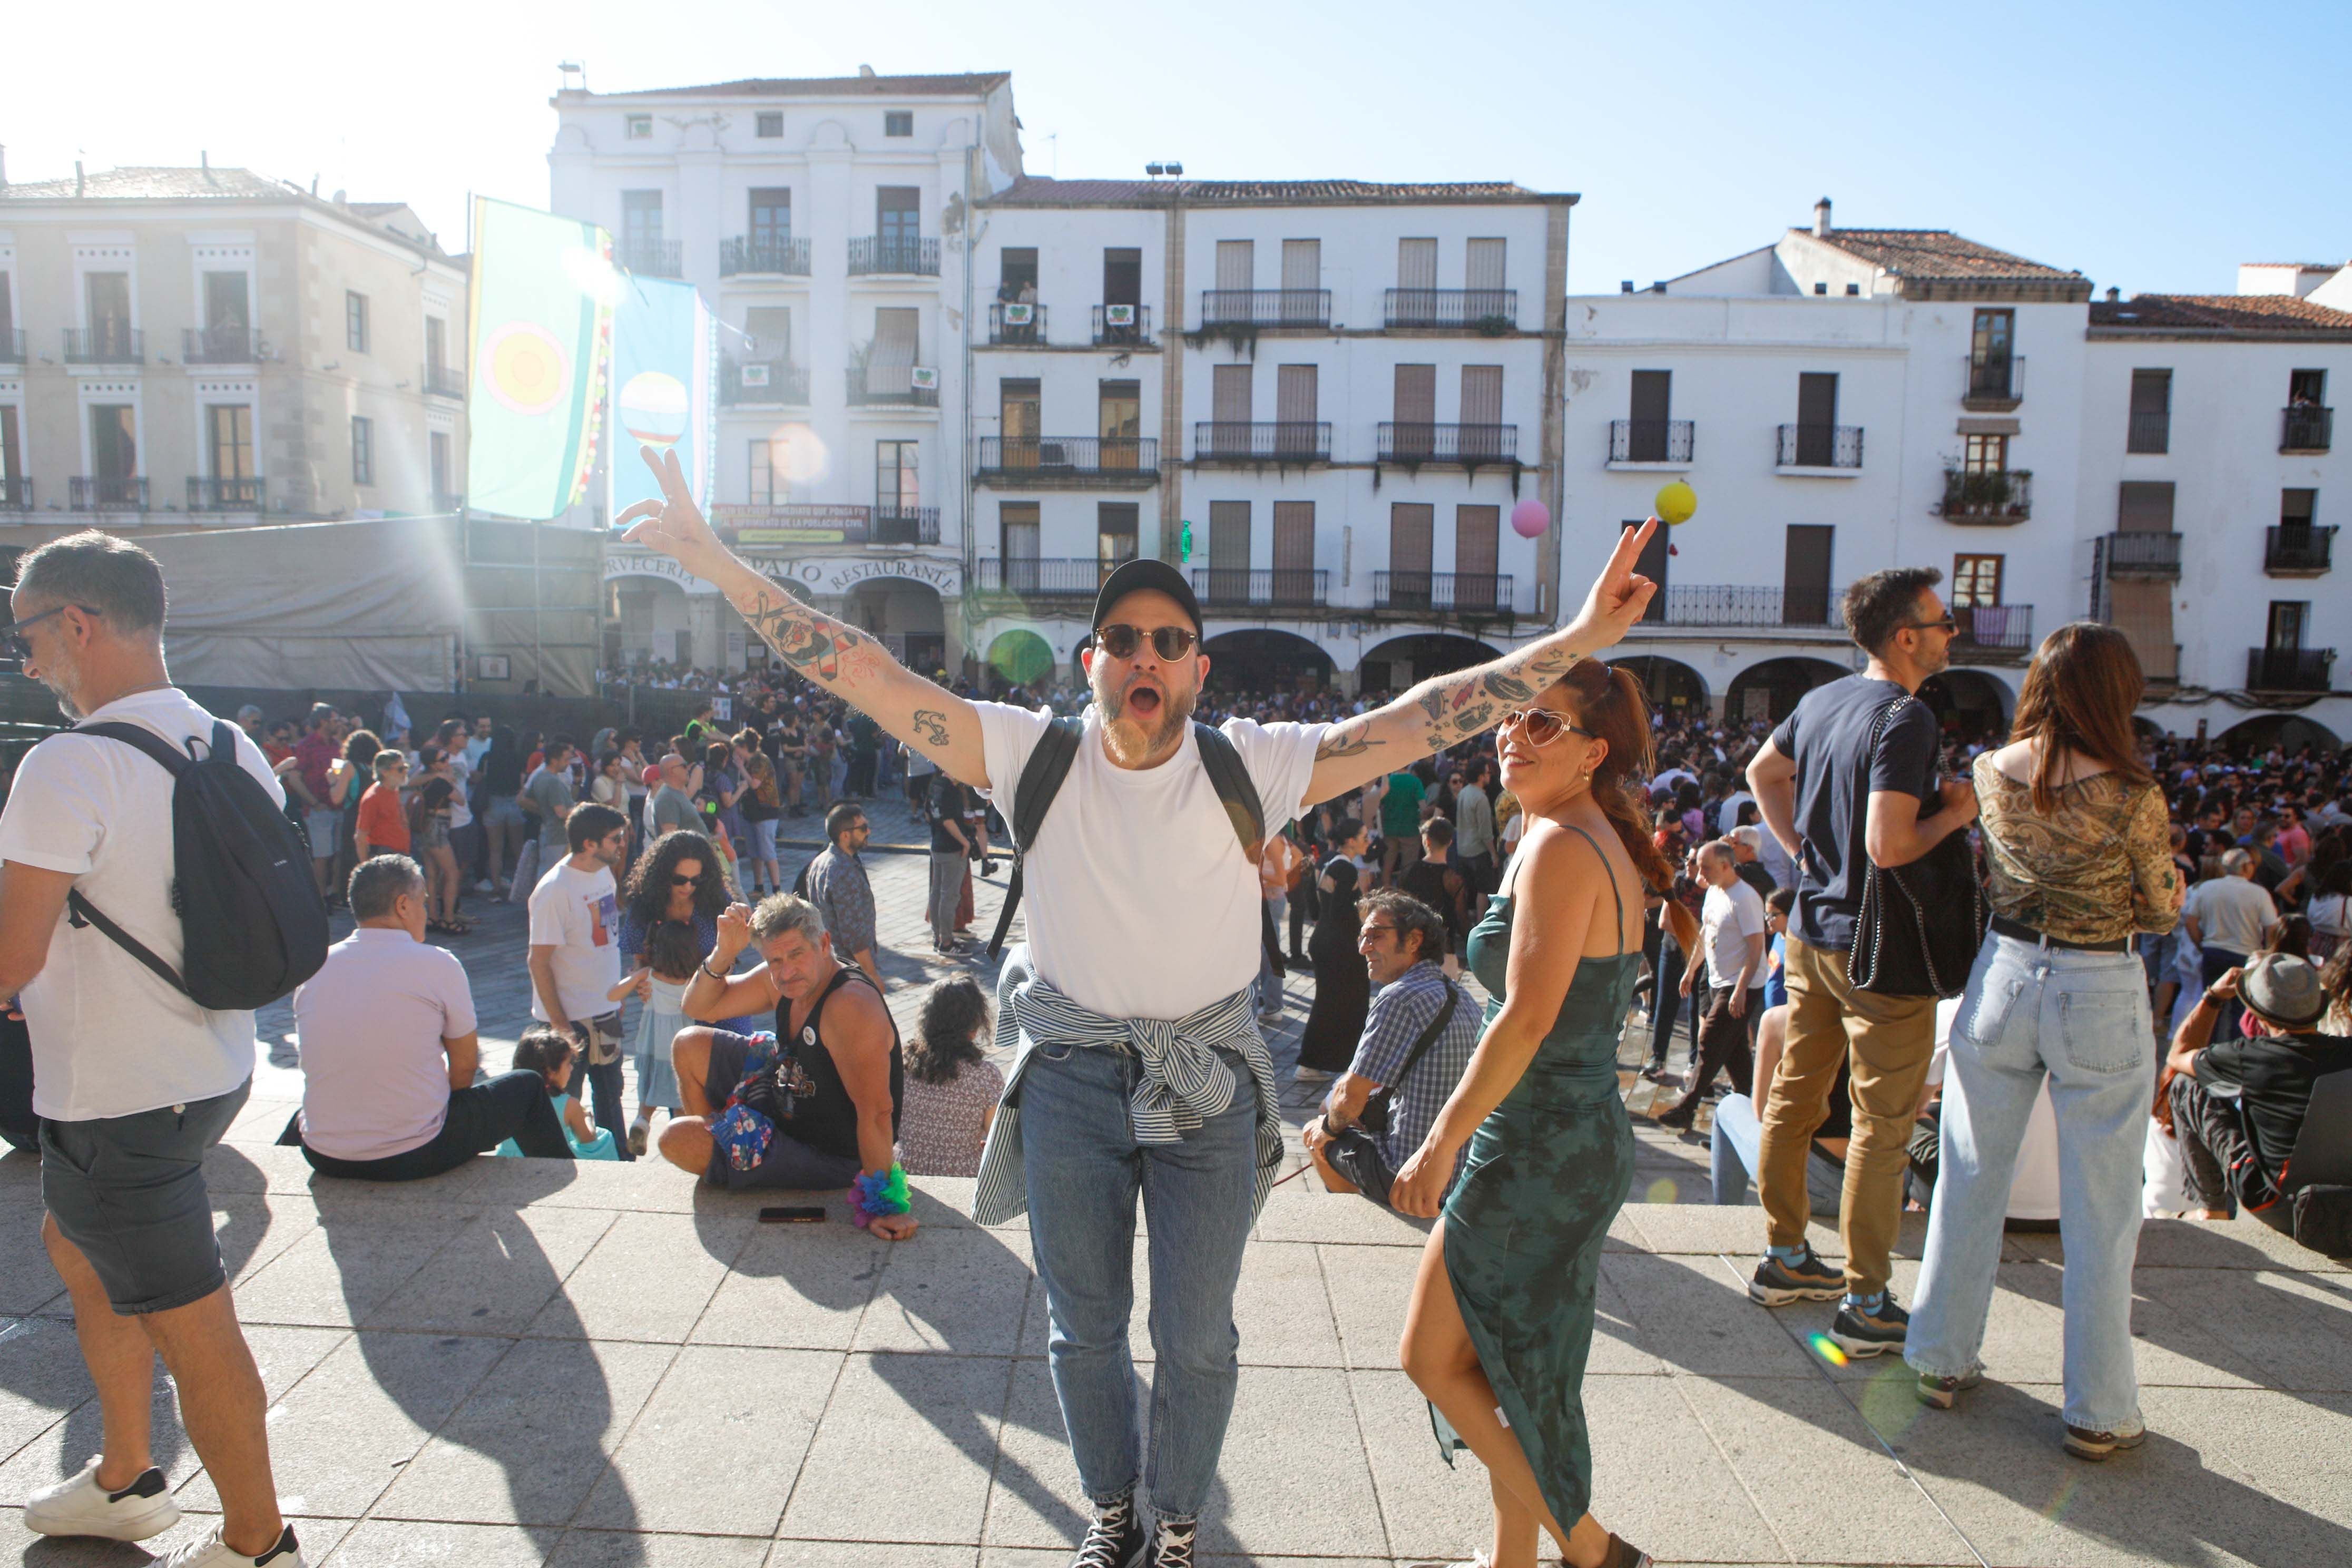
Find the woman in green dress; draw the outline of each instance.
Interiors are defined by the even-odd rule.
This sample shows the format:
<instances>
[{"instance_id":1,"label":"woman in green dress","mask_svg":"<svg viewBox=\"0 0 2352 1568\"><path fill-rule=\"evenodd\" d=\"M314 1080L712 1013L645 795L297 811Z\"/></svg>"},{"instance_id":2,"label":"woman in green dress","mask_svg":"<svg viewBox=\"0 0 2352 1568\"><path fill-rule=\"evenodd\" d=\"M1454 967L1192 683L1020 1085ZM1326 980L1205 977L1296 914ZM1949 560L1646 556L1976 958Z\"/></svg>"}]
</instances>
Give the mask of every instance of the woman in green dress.
<instances>
[{"instance_id":1,"label":"woman in green dress","mask_svg":"<svg viewBox=\"0 0 2352 1568\"><path fill-rule=\"evenodd\" d=\"M1590 659L1574 666L1528 709L1506 716L1500 736L1503 784L1524 805L1530 823L1504 887L1467 941L1469 964L1492 997L1477 1052L1426 1139L1396 1177L1391 1202L1403 1214L1438 1217L1416 1279L1401 1350L1402 1365L1429 1399L1444 1455L1465 1445L1487 1466L1496 1512L1489 1568L1532 1568L1545 1530L1573 1568L1645 1568L1651 1558L1603 1528L1590 1513L1591 1459L1580 1392L1592 1334L1598 1268L1608 1228L1631 1187L1634 1142L1617 1087L1616 1049L1641 961L1644 888L1664 889L1672 873L1651 841L1629 784L1647 772L1651 730L1640 684L1632 674ZM1448 1196L1447 1179L1466 1142L1469 1155Z\"/></svg>"}]
</instances>

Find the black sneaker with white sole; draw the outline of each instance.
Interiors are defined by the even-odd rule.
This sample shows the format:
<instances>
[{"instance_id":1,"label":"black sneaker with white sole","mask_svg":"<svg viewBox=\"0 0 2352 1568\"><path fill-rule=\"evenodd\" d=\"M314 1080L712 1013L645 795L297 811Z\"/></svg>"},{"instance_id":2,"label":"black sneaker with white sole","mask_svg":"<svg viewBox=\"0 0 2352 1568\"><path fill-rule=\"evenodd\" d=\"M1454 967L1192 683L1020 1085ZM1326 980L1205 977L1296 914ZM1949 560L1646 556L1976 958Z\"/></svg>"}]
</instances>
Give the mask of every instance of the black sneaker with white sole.
<instances>
[{"instance_id":1,"label":"black sneaker with white sole","mask_svg":"<svg viewBox=\"0 0 2352 1568\"><path fill-rule=\"evenodd\" d=\"M1198 1523L1192 1520L1176 1521L1158 1520L1150 1568L1195 1568L1194 1551Z\"/></svg>"},{"instance_id":2,"label":"black sneaker with white sole","mask_svg":"<svg viewBox=\"0 0 2352 1568\"><path fill-rule=\"evenodd\" d=\"M1768 1253L1758 1267L1747 1291L1751 1300L1769 1307L1780 1307L1801 1300L1829 1300L1840 1299L1845 1292L1844 1275L1822 1263L1807 1244L1794 1259L1783 1260Z\"/></svg>"},{"instance_id":3,"label":"black sneaker with white sole","mask_svg":"<svg viewBox=\"0 0 2352 1568\"><path fill-rule=\"evenodd\" d=\"M1108 1502L1097 1504L1095 1518L1080 1545L1070 1568L1136 1568L1142 1557L1149 1537L1136 1509L1131 1491Z\"/></svg>"},{"instance_id":4,"label":"black sneaker with white sole","mask_svg":"<svg viewBox=\"0 0 2352 1568\"><path fill-rule=\"evenodd\" d=\"M1889 1291L1884 1294L1878 1306L1865 1310L1850 1304L1842 1304L1833 1321L1829 1337L1850 1355L1857 1357L1874 1356L1891 1349L1900 1352L1907 1337L1908 1317Z\"/></svg>"}]
</instances>

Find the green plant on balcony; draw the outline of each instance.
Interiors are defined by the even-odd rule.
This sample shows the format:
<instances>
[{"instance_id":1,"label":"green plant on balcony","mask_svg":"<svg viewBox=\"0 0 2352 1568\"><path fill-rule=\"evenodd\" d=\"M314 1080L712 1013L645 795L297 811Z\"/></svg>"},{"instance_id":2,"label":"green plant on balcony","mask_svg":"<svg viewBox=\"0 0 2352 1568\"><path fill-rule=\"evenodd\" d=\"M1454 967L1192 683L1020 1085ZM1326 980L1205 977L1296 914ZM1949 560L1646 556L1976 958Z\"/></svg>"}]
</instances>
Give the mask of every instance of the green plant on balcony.
<instances>
[{"instance_id":1,"label":"green plant on balcony","mask_svg":"<svg viewBox=\"0 0 2352 1568\"><path fill-rule=\"evenodd\" d=\"M1969 470L1948 462L1943 510L1946 517L2023 517L2025 513L2025 481L2029 476L2022 470Z\"/></svg>"},{"instance_id":2,"label":"green plant on balcony","mask_svg":"<svg viewBox=\"0 0 2352 1568\"><path fill-rule=\"evenodd\" d=\"M1508 317L1498 314L1488 314L1477 318L1471 325L1481 335L1491 338L1505 336L1515 331L1516 323Z\"/></svg>"},{"instance_id":3,"label":"green plant on balcony","mask_svg":"<svg viewBox=\"0 0 2352 1568\"><path fill-rule=\"evenodd\" d=\"M1206 324L1182 333L1186 341L1194 349L1203 349L1213 342L1222 341L1235 356L1246 355L1254 360L1255 344L1260 334L1260 327L1254 321L1228 320Z\"/></svg>"}]
</instances>

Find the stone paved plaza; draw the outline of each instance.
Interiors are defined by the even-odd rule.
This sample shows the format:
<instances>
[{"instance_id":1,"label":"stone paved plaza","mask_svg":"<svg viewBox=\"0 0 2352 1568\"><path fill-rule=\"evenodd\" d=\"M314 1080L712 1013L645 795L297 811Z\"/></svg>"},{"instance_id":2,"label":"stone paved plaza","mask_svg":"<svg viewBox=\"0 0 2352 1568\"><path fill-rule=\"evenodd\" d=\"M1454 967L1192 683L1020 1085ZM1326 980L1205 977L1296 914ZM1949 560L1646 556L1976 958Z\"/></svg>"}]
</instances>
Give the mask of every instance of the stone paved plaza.
<instances>
[{"instance_id":1,"label":"stone paved plaza","mask_svg":"<svg viewBox=\"0 0 2352 1568\"><path fill-rule=\"evenodd\" d=\"M1082 1506L1045 1368L1044 1309L1022 1228L978 1229L966 1217L970 1182L918 1180L921 1235L894 1248L848 1226L837 1202L825 1226L760 1226L756 1197L710 1194L661 1163L573 1166L487 1159L436 1181L396 1188L315 1181L297 1152L270 1146L299 1091L282 1006L262 1020L272 1060L210 1173L223 1248L269 1394L279 1486L313 1564L711 1568L1062 1568ZM2150 1224L2142 1237L2135 1331L2150 1440L2101 1467L2067 1459L2058 1447L2061 1256L2056 1237L2010 1237L1988 1346L1989 1383L1954 1415L1924 1411L1894 1358L1838 1366L1811 1349L1827 1306L1765 1312L1741 1293L1761 1232L1760 1210L1707 1207L1703 1143L1643 1127L1635 1198L1613 1228L1587 1394L1601 1519L1669 1563L2341 1565L2352 1562L2352 1275L2254 1225ZM1276 1188L1248 1255L1237 1308L1244 1373L1204 1542L1211 1561L1341 1568L1460 1562L1484 1542L1487 1484L1475 1462L1447 1469L1394 1352L1423 1230L1307 1178ZM94 1452L99 1425L58 1282L39 1247L37 1163L21 1153L0 1160L0 1562L135 1565L142 1549L29 1537L16 1514L26 1494ZM499 905L458 949L474 973L488 1063L501 1064L522 1019L520 911ZM925 974L920 856L874 856L897 1013L908 1021ZM159 1455L192 1519L156 1548L201 1527L214 1499L158 1385ZM1294 1051L1307 984L1295 976L1276 1052ZM1922 1234L1914 1215L1895 1283L1907 1300ZM1136 1353L1150 1374L1139 1270ZM1816 1224L1814 1245L1835 1257L1834 1226ZM903 837L903 821L881 816L877 840Z\"/></svg>"}]
</instances>

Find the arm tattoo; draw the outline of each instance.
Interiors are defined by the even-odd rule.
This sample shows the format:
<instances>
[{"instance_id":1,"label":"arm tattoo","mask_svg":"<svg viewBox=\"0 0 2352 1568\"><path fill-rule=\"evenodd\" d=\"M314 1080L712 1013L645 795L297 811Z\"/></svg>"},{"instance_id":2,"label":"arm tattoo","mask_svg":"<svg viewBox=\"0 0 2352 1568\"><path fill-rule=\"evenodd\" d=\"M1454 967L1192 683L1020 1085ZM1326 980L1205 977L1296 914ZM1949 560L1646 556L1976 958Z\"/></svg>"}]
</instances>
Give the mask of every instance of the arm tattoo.
<instances>
[{"instance_id":1,"label":"arm tattoo","mask_svg":"<svg viewBox=\"0 0 2352 1568\"><path fill-rule=\"evenodd\" d=\"M872 642L867 637L806 605L763 586L752 593L751 605L737 605L748 626L788 664L807 677L829 687L845 682L844 661L848 660L851 674L870 673L870 661L859 652Z\"/></svg>"},{"instance_id":2,"label":"arm tattoo","mask_svg":"<svg viewBox=\"0 0 2352 1568\"><path fill-rule=\"evenodd\" d=\"M1365 719L1359 717L1330 728L1318 745L1316 762L1335 757L1352 757L1386 742L1368 738L1369 726Z\"/></svg>"},{"instance_id":3,"label":"arm tattoo","mask_svg":"<svg viewBox=\"0 0 2352 1568\"><path fill-rule=\"evenodd\" d=\"M949 743L949 734L944 720L944 713L938 710L917 710L912 717L911 723L923 742L929 745L943 747Z\"/></svg>"},{"instance_id":4,"label":"arm tattoo","mask_svg":"<svg viewBox=\"0 0 2352 1568\"><path fill-rule=\"evenodd\" d=\"M1434 678L1423 688L1414 700L1426 717L1425 739L1430 751L1440 752L1490 727L1508 706L1528 702L1582 657L1546 643L1488 665Z\"/></svg>"}]
</instances>

